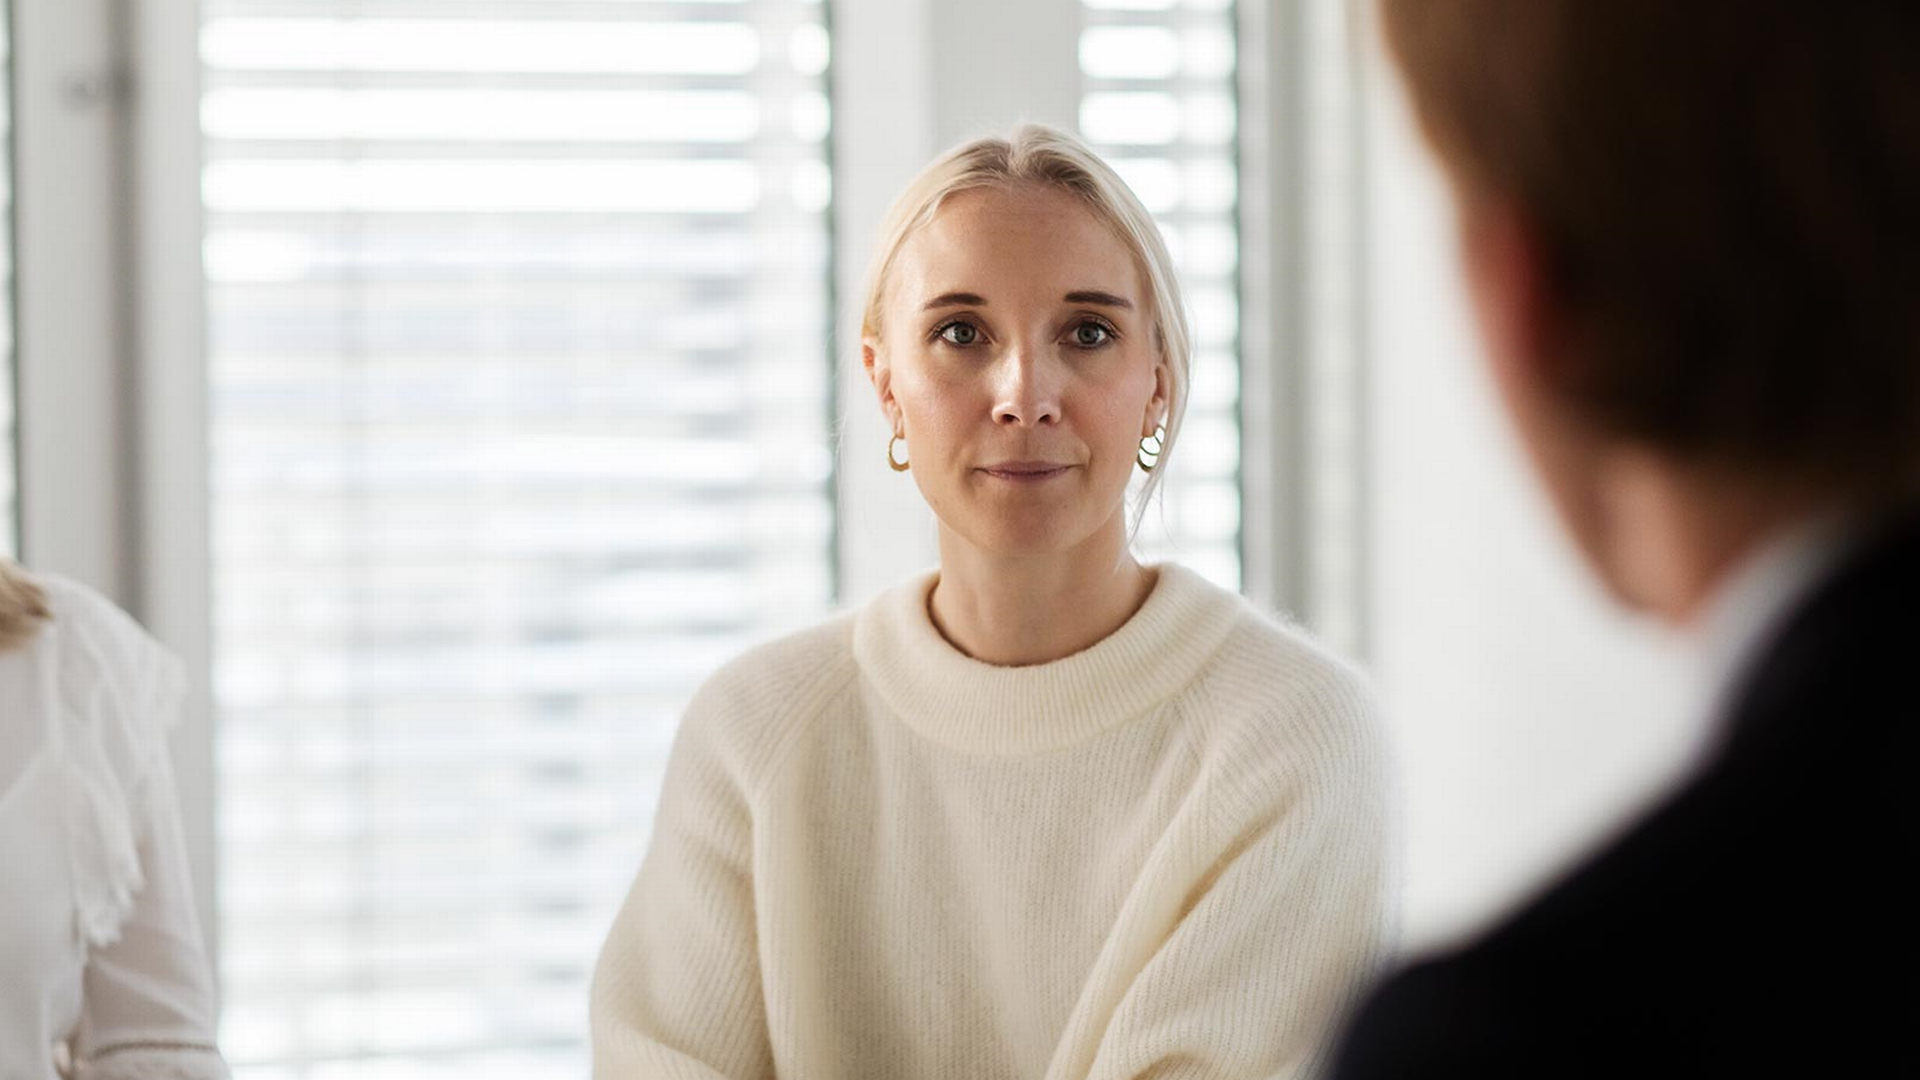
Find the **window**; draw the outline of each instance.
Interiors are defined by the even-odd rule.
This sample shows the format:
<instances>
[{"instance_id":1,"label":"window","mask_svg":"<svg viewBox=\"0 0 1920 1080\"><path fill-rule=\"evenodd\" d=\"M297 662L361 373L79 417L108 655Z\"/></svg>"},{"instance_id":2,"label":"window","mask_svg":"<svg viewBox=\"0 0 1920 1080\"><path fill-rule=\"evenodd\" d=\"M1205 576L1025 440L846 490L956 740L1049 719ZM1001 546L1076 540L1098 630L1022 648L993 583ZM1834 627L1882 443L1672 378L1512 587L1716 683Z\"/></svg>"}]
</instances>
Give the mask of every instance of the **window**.
<instances>
[{"instance_id":1,"label":"window","mask_svg":"<svg viewBox=\"0 0 1920 1080\"><path fill-rule=\"evenodd\" d=\"M700 677L754 640L824 615L833 599L826 36L821 5L797 0L625 4L509 0L463 5L208 0L201 37L208 305L223 1044L240 1078L584 1076L585 985L600 939L642 856L678 711Z\"/></svg>"},{"instance_id":2,"label":"window","mask_svg":"<svg viewBox=\"0 0 1920 1080\"><path fill-rule=\"evenodd\" d=\"M1158 220L1178 266L1192 321L1194 347L1191 395L1178 448L1170 462L1161 505L1152 510L1140 534L1142 552L1154 558L1176 558L1225 587L1238 590L1241 581L1239 463L1239 323L1234 12L1230 0L1082 0L1083 28L1078 49L1084 89L1079 122L1082 133L1115 167Z\"/></svg>"}]
</instances>

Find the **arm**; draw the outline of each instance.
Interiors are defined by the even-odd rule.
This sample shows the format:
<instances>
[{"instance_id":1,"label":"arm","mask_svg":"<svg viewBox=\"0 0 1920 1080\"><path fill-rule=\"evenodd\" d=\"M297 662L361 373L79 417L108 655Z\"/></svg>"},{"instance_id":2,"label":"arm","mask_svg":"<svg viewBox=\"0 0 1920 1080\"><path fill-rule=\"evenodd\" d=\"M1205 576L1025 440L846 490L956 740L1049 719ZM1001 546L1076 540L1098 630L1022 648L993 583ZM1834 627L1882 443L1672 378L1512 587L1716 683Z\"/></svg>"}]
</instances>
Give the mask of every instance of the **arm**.
<instances>
[{"instance_id":1,"label":"arm","mask_svg":"<svg viewBox=\"0 0 1920 1080\"><path fill-rule=\"evenodd\" d=\"M1376 751L1363 740L1340 767L1307 776L1271 776L1245 784L1248 801L1225 800L1216 860L1194 885L1181 918L1134 980L1113 1015L1089 1075L1091 1080L1169 1080L1173 1078L1299 1078L1315 1076L1338 1022L1381 958L1387 925L1384 779ZM1264 796L1270 803L1262 810L1252 802Z\"/></svg>"},{"instance_id":2,"label":"arm","mask_svg":"<svg viewBox=\"0 0 1920 1080\"><path fill-rule=\"evenodd\" d=\"M740 1080L773 1077L773 1064L761 987L751 871L752 824L744 790L711 739L722 716L696 702L683 723L668 767L650 850L603 947L594 975L590 1001L594 1076L599 1080Z\"/></svg>"},{"instance_id":3,"label":"arm","mask_svg":"<svg viewBox=\"0 0 1920 1080\"><path fill-rule=\"evenodd\" d=\"M216 1048L213 982L198 923L166 736L188 687L180 663L120 610L83 586L55 577L47 583L55 623L62 627L61 678L85 690L62 699L73 710L62 717L63 744L77 809L85 808L67 839L75 861L76 906L88 948L82 979L81 1015L71 1037L78 1080L225 1080L229 1072Z\"/></svg>"},{"instance_id":4,"label":"arm","mask_svg":"<svg viewBox=\"0 0 1920 1080\"><path fill-rule=\"evenodd\" d=\"M162 748L131 804L151 809L137 848L144 881L114 943L91 950L83 981L83 1010L75 1041L79 1080L129 1080L163 1076L173 1080L225 1080L229 1073L215 1045L213 982L197 922L170 765Z\"/></svg>"}]
</instances>

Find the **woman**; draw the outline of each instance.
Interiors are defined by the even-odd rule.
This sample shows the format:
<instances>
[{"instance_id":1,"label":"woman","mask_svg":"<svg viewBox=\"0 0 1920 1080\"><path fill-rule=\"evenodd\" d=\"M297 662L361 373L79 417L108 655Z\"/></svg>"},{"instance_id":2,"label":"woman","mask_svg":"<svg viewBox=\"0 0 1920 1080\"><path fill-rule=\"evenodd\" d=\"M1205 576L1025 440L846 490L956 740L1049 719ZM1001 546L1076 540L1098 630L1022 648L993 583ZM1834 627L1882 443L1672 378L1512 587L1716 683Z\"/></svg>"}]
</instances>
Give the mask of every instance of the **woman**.
<instances>
[{"instance_id":1,"label":"woman","mask_svg":"<svg viewBox=\"0 0 1920 1080\"><path fill-rule=\"evenodd\" d=\"M213 1043L212 978L201 947L164 736L186 685L177 662L113 605L74 583L52 577L36 579L0 559L0 850L0 1076L20 1080L150 1078L217 1080L228 1073Z\"/></svg>"},{"instance_id":2,"label":"woman","mask_svg":"<svg viewBox=\"0 0 1920 1080\"><path fill-rule=\"evenodd\" d=\"M1291 631L1178 565L1143 566L1131 555L1124 493L1133 468L1156 469L1174 449L1186 393L1189 338L1169 258L1149 215L1110 169L1073 138L1042 127L958 147L928 168L895 203L867 287L861 355L892 431L889 462L912 476L940 521L940 569L902 584L852 615L748 653L712 678L689 707L667 776L653 846L601 953L591 1003L597 1077L1257 1077L1301 1075L1379 946L1383 849L1379 734L1359 677Z\"/></svg>"}]
</instances>

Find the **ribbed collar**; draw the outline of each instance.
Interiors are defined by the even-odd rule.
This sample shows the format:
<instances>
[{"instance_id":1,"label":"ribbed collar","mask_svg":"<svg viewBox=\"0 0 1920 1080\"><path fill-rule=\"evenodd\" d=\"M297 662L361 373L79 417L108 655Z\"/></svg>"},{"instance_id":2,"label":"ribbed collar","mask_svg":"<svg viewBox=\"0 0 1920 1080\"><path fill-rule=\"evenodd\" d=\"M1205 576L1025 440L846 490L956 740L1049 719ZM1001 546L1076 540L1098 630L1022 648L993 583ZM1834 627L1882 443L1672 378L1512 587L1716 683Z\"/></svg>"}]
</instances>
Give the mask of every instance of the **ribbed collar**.
<instances>
[{"instance_id":1,"label":"ribbed collar","mask_svg":"<svg viewBox=\"0 0 1920 1080\"><path fill-rule=\"evenodd\" d=\"M1144 713L1171 697L1199 674L1236 622L1252 613L1244 601L1181 566L1161 564L1156 585L1141 608L1113 634L1077 654L1045 664L1011 667L991 665L968 657L947 642L931 621L927 599L938 578L937 571L919 575L873 599L856 617L853 648L862 673L893 711L921 735L963 751L1012 755L1037 753L1067 747Z\"/></svg>"}]
</instances>

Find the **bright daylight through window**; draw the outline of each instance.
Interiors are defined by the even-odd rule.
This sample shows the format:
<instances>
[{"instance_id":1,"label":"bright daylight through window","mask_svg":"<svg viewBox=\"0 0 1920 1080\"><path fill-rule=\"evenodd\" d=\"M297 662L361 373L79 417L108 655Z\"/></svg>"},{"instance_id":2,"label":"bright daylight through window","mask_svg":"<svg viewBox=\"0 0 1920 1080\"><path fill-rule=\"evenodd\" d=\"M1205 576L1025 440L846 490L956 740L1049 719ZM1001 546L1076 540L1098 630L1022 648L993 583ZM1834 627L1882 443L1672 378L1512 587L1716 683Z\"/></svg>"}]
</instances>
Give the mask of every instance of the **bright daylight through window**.
<instances>
[{"instance_id":1,"label":"bright daylight through window","mask_svg":"<svg viewBox=\"0 0 1920 1080\"><path fill-rule=\"evenodd\" d=\"M382 5L209 0L202 35L210 366L223 1044L240 1078L583 1076L585 981L600 939L643 851L678 711L696 680L754 638L821 616L832 602L826 37L821 6L787 0L730 3Z\"/></svg>"},{"instance_id":2,"label":"bright daylight through window","mask_svg":"<svg viewBox=\"0 0 1920 1080\"><path fill-rule=\"evenodd\" d=\"M1227 588L1237 589L1241 582L1239 464L1239 327L1234 9L1228 0L1085 0L1079 53L1083 87L1080 131L1117 169L1158 220L1177 264L1193 321L1194 345L1192 396L1164 492L1164 505L1154 508L1139 536L1149 557L1178 559Z\"/></svg>"},{"instance_id":3,"label":"bright daylight through window","mask_svg":"<svg viewBox=\"0 0 1920 1080\"><path fill-rule=\"evenodd\" d=\"M834 604L828 38L824 5L797 0L432 4L207 0L202 37L208 295L222 1042L240 1080L574 1077L585 1073L585 982L603 931L639 862L679 711L699 678L752 641L823 616ZM1179 558L1229 587L1239 584L1238 346L1233 9L1221 0L1106 0L1084 4L1082 130L1136 188L1168 232L1196 319L1195 393L1164 506L1141 532L1149 556Z\"/></svg>"}]
</instances>

